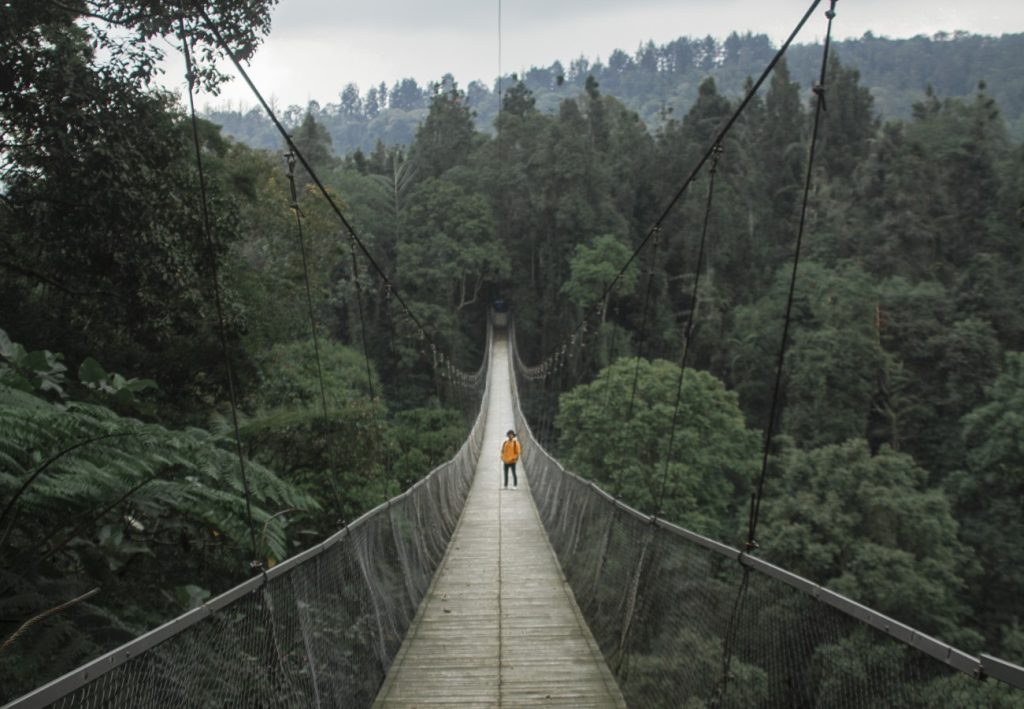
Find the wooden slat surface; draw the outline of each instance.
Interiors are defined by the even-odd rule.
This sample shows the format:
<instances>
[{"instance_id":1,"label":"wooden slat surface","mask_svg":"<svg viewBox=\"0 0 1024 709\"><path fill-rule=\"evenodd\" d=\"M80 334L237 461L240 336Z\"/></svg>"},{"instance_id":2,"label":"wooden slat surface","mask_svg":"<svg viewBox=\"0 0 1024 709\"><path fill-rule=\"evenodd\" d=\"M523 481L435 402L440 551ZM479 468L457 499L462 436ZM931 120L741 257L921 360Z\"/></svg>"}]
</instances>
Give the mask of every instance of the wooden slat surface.
<instances>
[{"instance_id":1,"label":"wooden slat surface","mask_svg":"<svg viewBox=\"0 0 1024 709\"><path fill-rule=\"evenodd\" d=\"M467 504L444 561L375 702L375 707L523 707L534 706L625 707L621 694L577 608L547 540L529 492L528 473L519 466L519 490L501 489L500 447L507 430L513 427L506 341L496 337L491 368L491 398L487 419L484 448Z\"/></svg>"}]
</instances>

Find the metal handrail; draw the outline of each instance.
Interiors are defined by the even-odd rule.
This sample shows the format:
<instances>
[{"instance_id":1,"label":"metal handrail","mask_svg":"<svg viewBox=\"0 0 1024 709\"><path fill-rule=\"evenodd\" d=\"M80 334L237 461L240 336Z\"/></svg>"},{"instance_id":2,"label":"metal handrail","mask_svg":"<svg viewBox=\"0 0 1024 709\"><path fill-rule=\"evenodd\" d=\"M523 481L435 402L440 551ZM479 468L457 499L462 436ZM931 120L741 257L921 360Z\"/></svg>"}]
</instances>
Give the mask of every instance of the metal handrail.
<instances>
[{"instance_id":1,"label":"metal handrail","mask_svg":"<svg viewBox=\"0 0 1024 709\"><path fill-rule=\"evenodd\" d=\"M544 457L559 471L578 485L588 487L607 503L642 522L663 529L680 538L720 555L736 560L753 571L772 577L860 622L872 627L959 671L978 679L991 677L1019 689L1024 689L1024 667L987 654L974 656L814 582L750 554L687 529L666 520L642 513L576 473L569 471L534 438L521 408L514 365L515 357L509 357L509 364L513 403L516 426L528 435L532 443L523 453L525 464L535 455Z\"/></svg>"}]
</instances>

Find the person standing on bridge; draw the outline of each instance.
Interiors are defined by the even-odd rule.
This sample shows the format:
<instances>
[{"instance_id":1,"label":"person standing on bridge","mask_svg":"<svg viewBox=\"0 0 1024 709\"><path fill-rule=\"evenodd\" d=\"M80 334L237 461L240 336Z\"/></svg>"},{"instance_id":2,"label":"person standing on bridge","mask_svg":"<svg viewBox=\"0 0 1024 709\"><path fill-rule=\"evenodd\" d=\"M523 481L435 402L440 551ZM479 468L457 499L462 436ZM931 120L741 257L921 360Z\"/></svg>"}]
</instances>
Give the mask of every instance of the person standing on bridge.
<instances>
[{"instance_id":1,"label":"person standing on bridge","mask_svg":"<svg viewBox=\"0 0 1024 709\"><path fill-rule=\"evenodd\" d=\"M513 483L513 489L517 488L516 464L521 454L521 446L513 430L507 431L507 439L503 442L501 450L501 458L504 464L504 488L508 488L509 473L511 469Z\"/></svg>"}]
</instances>

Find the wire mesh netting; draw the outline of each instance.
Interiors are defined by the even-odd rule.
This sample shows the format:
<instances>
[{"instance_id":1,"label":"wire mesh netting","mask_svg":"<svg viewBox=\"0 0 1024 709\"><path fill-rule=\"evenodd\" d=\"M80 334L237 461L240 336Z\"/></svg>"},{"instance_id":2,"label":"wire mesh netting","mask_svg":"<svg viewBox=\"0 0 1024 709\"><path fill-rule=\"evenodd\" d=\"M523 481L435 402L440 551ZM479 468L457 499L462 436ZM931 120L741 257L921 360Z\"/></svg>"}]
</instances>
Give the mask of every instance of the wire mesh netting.
<instances>
[{"instance_id":1,"label":"wire mesh netting","mask_svg":"<svg viewBox=\"0 0 1024 709\"><path fill-rule=\"evenodd\" d=\"M540 515L579 606L630 707L1024 707L1024 692L992 679L980 680L967 673L977 659L917 633L917 642L935 645L932 656L893 637L913 630L891 620L887 632L835 606L859 608L876 620L884 617L775 567L666 523L643 516L562 467L537 445L524 450L524 464ZM516 424L527 431L525 420Z\"/></svg>"},{"instance_id":2,"label":"wire mesh netting","mask_svg":"<svg viewBox=\"0 0 1024 709\"><path fill-rule=\"evenodd\" d=\"M489 394L483 370L459 381L474 399L479 413L469 437L455 456L401 495L376 508L318 546L288 560L185 615L31 693L9 706L100 707L259 707L370 706L443 557L463 509L483 443L484 415Z\"/></svg>"}]
</instances>

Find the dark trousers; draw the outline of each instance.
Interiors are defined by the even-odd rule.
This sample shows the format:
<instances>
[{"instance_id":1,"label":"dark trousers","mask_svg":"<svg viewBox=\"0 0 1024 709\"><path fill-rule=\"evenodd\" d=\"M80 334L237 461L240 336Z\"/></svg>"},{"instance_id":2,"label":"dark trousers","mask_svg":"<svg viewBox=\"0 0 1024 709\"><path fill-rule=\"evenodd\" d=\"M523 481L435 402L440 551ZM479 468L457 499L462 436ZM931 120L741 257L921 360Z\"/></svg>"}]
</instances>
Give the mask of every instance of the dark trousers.
<instances>
[{"instance_id":1,"label":"dark trousers","mask_svg":"<svg viewBox=\"0 0 1024 709\"><path fill-rule=\"evenodd\" d=\"M509 470L511 470L513 482L513 486L517 486L516 463L504 463L504 485L507 489L508 485Z\"/></svg>"}]
</instances>

